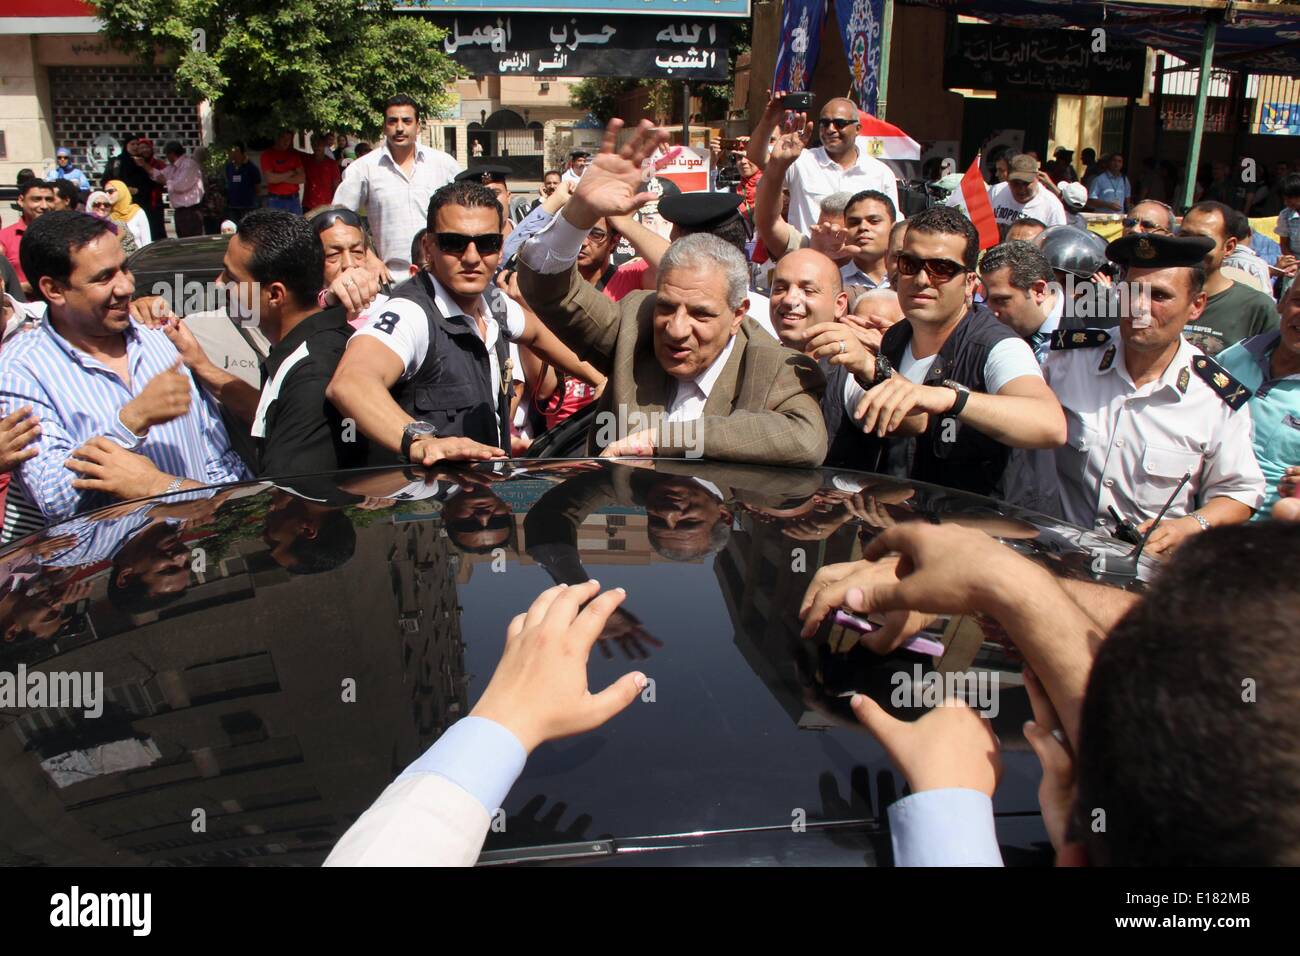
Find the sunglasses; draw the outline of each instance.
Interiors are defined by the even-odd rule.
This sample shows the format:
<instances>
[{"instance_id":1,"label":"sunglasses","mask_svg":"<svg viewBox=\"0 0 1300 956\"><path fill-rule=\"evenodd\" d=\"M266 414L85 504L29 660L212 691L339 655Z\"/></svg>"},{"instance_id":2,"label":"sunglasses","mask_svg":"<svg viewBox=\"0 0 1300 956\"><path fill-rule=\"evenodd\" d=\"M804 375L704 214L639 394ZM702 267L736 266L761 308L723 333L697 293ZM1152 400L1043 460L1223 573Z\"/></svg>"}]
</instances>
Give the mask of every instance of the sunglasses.
<instances>
[{"instance_id":1,"label":"sunglasses","mask_svg":"<svg viewBox=\"0 0 1300 956\"><path fill-rule=\"evenodd\" d=\"M319 234L333 227L336 223L341 222L347 226L360 229L364 232L364 226L362 220L354 211L346 209L332 209L319 213L309 221L315 232Z\"/></svg>"},{"instance_id":2,"label":"sunglasses","mask_svg":"<svg viewBox=\"0 0 1300 956\"><path fill-rule=\"evenodd\" d=\"M836 130L841 131L849 126L857 124L858 120L839 118L823 117L818 120L819 127L825 129L834 126Z\"/></svg>"},{"instance_id":3,"label":"sunglasses","mask_svg":"<svg viewBox=\"0 0 1300 956\"><path fill-rule=\"evenodd\" d=\"M588 238L594 243L599 244L604 242L608 239L609 234L603 230L597 229L592 229L588 234Z\"/></svg>"},{"instance_id":4,"label":"sunglasses","mask_svg":"<svg viewBox=\"0 0 1300 956\"><path fill-rule=\"evenodd\" d=\"M439 250L455 255L463 254L471 243L475 246L480 255L492 255L500 252L503 244L502 236L498 233L483 234L474 236L450 232L437 232L435 237Z\"/></svg>"},{"instance_id":5,"label":"sunglasses","mask_svg":"<svg viewBox=\"0 0 1300 956\"><path fill-rule=\"evenodd\" d=\"M902 275L911 276L917 275L923 268L931 280L936 283L945 283L959 274L970 271L960 263L944 258L930 258L922 259L908 253L902 253L898 256L897 263L898 272Z\"/></svg>"},{"instance_id":6,"label":"sunglasses","mask_svg":"<svg viewBox=\"0 0 1300 956\"><path fill-rule=\"evenodd\" d=\"M459 519L445 522L445 528L450 532L455 532L465 534L481 533L486 531L507 530L512 527L513 520L511 515L497 515L490 518L485 525L474 518Z\"/></svg>"},{"instance_id":7,"label":"sunglasses","mask_svg":"<svg viewBox=\"0 0 1300 956\"><path fill-rule=\"evenodd\" d=\"M97 202L92 204L92 208L97 209L111 209L113 205L109 202Z\"/></svg>"},{"instance_id":8,"label":"sunglasses","mask_svg":"<svg viewBox=\"0 0 1300 956\"><path fill-rule=\"evenodd\" d=\"M1154 233L1165 234L1169 234L1169 230L1164 226L1160 224L1140 219L1132 218L1126 218L1122 220L1122 224L1125 229L1132 229L1139 226L1145 231Z\"/></svg>"}]
</instances>

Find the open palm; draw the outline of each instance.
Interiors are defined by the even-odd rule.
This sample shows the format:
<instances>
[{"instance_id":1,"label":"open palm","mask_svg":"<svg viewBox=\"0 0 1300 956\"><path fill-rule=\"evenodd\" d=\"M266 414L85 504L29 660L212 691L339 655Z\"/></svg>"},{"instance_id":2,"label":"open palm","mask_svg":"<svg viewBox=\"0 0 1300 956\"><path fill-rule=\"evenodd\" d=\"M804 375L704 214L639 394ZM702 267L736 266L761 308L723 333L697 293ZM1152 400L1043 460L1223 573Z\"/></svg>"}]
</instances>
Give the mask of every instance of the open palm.
<instances>
[{"instance_id":1,"label":"open palm","mask_svg":"<svg viewBox=\"0 0 1300 956\"><path fill-rule=\"evenodd\" d=\"M595 157L583 175L571 201L566 217L573 221L573 214L579 211L593 222L601 217L627 215L657 197L654 193L640 191L640 186L644 180L643 165L667 139L667 132L655 128L648 120L643 120L635 132L621 148L615 149L618 130L623 126L621 120L611 120L607 128L600 153Z\"/></svg>"}]
</instances>

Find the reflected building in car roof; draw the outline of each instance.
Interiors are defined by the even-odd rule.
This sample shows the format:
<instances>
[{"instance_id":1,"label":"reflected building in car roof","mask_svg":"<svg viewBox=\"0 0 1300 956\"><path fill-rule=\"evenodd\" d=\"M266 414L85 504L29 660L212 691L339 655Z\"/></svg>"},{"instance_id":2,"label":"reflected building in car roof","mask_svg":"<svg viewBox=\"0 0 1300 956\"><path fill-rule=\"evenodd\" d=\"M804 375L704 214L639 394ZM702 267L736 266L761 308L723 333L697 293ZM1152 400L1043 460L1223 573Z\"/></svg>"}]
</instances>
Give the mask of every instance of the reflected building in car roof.
<instances>
[{"instance_id":1,"label":"reflected building in car roof","mask_svg":"<svg viewBox=\"0 0 1300 956\"><path fill-rule=\"evenodd\" d=\"M314 865L322 861L342 833L401 769L430 745L467 708L467 685L452 551L434 523L383 521L358 536L354 558L328 573L291 576L275 564L257 537L246 538L192 582L185 596L126 633L115 632L34 667L103 673L105 704L101 718L85 719L80 708L24 714L0 731L0 862L73 859L106 863L141 862L166 865L253 862Z\"/></svg>"}]
</instances>

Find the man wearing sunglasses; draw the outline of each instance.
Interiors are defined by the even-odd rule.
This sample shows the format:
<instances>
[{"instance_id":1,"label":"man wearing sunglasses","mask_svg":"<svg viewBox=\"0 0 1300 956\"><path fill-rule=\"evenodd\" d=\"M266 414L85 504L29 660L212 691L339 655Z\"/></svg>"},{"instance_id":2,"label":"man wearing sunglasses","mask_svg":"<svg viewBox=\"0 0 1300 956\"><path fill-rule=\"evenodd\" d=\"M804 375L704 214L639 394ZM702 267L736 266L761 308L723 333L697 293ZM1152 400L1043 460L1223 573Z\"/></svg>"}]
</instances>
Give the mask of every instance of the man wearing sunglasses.
<instances>
[{"instance_id":1,"label":"man wearing sunglasses","mask_svg":"<svg viewBox=\"0 0 1300 956\"><path fill-rule=\"evenodd\" d=\"M1144 200L1134 205L1130 213L1122 220L1123 236L1136 234L1172 235L1176 227L1176 218L1172 208L1161 202L1153 200Z\"/></svg>"},{"instance_id":2,"label":"man wearing sunglasses","mask_svg":"<svg viewBox=\"0 0 1300 956\"><path fill-rule=\"evenodd\" d=\"M483 460L502 455L510 443L510 405L514 391L509 342L525 345L566 373L588 382L591 375L542 323L490 282L500 262L504 213L496 194L481 183L461 181L440 188L430 200L424 241L425 269L394 288L390 298L366 312L366 322L350 341L327 392L329 398L371 441L371 464L386 464L398 460L429 466L441 460Z\"/></svg>"},{"instance_id":3,"label":"man wearing sunglasses","mask_svg":"<svg viewBox=\"0 0 1300 956\"><path fill-rule=\"evenodd\" d=\"M845 98L834 98L822 107L816 123L805 123L804 113L796 114L791 119L802 133L805 143L810 143L814 132L820 137L820 146L803 151L785 171L784 184L790 191L789 224L806 234L819 219L821 199L843 190L854 194L867 190L875 190L887 196L898 209L897 178L889 166L869 155L869 140L859 135L860 115L856 104ZM767 163L767 144L772 133L778 131L787 114L781 103L784 92L774 94L751 137L748 154L753 163L761 168Z\"/></svg>"},{"instance_id":4,"label":"man wearing sunglasses","mask_svg":"<svg viewBox=\"0 0 1300 956\"><path fill-rule=\"evenodd\" d=\"M1059 403L1048 387L1032 351L1020 336L986 309L973 307L979 239L973 223L957 210L937 205L910 218L898 264L898 297L906 319L884 333L879 361L855 376L856 396L845 396L864 433L884 439L877 471L996 497L1004 497L1003 478L1013 448L1052 448L1066 440L1065 420Z\"/></svg>"}]
</instances>

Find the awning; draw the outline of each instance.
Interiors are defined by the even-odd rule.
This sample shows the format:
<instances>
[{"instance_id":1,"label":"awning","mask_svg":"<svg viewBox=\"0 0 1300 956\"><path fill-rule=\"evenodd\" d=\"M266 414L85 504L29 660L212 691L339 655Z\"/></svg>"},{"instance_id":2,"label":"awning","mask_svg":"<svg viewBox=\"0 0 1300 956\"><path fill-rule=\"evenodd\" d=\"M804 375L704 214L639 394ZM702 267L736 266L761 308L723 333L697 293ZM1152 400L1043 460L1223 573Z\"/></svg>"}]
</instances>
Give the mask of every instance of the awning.
<instances>
[{"instance_id":1,"label":"awning","mask_svg":"<svg viewBox=\"0 0 1300 956\"><path fill-rule=\"evenodd\" d=\"M979 18L1003 26L1052 31L1071 26L1106 29L1107 38L1136 43L1177 55L1191 64L1199 63L1207 14L1230 10L1231 21L1226 17L1219 23L1215 46L1214 67L1250 73L1300 75L1300 6L1205 2L1194 4L1156 2L1088 0L898 0L908 5L930 7Z\"/></svg>"}]
</instances>

